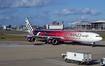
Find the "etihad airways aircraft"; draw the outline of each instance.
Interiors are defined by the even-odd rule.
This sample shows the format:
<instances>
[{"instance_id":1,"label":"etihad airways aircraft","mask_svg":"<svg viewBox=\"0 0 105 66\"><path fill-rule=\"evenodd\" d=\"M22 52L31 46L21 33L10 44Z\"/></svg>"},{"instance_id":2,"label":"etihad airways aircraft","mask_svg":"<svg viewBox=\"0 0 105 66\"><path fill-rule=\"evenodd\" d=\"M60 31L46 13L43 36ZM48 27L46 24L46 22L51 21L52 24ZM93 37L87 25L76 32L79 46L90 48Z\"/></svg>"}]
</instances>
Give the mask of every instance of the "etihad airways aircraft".
<instances>
[{"instance_id":1,"label":"etihad airways aircraft","mask_svg":"<svg viewBox=\"0 0 105 66\"><path fill-rule=\"evenodd\" d=\"M52 30L54 31L48 30L34 30L32 27L30 22L28 18L26 18L26 26L28 30L31 35L25 35L27 36L27 40L30 42L32 42L36 41L36 37L41 38L42 38L46 39L45 44L49 44L56 45L60 43L61 42L67 41L80 42L91 42L92 44L92 48L94 46L95 42L101 41L102 39L102 38L99 34L88 32L79 32L65 31L56 31Z\"/></svg>"},{"instance_id":2,"label":"etihad airways aircraft","mask_svg":"<svg viewBox=\"0 0 105 66\"><path fill-rule=\"evenodd\" d=\"M42 38L46 39L46 43L45 41L46 45L48 42L48 44L52 43L50 44L55 45L59 43L60 42L68 41L81 42L91 42L92 44L92 48L94 46L95 42L101 41L102 39L102 38L99 34L88 32L78 32L64 31L56 31L52 30L54 31L48 30L33 30L29 20L30 19L26 18L26 26L28 30L31 35L27 37L27 39L29 42L33 42L36 41L36 37L41 38Z\"/></svg>"}]
</instances>

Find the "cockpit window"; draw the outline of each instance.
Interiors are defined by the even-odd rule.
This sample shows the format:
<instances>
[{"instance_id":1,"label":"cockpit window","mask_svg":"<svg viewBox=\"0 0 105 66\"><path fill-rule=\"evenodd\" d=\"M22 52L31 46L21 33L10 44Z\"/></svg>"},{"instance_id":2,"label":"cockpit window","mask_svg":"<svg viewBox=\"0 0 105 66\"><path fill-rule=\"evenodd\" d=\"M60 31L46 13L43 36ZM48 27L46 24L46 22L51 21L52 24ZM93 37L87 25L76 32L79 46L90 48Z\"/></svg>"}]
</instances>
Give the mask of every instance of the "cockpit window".
<instances>
[{"instance_id":1,"label":"cockpit window","mask_svg":"<svg viewBox=\"0 0 105 66\"><path fill-rule=\"evenodd\" d=\"M102 37L100 35L96 35L96 37Z\"/></svg>"}]
</instances>

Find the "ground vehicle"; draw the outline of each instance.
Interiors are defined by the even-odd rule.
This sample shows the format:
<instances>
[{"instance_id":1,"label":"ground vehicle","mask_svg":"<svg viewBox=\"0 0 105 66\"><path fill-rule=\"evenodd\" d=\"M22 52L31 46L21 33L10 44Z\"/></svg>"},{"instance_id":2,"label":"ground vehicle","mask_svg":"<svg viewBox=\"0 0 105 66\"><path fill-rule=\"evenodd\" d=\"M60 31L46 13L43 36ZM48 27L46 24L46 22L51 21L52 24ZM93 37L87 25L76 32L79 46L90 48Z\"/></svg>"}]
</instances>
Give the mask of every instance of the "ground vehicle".
<instances>
[{"instance_id":1,"label":"ground vehicle","mask_svg":"<svg viewBox=\"0 0 105 66\"><path fill-rule=\"evenodd\" d=\"M105 58L101 58L100 62L101 66L105 66Z\"/></svg>"},{"instance_id":2,"label":"ground vehicle","mask_svg":"<svg viewBox=\"0 0 105 66\"><path fill-rule=\"evenodd\" d=\"M87 52L72 51L70 52L71 51L66 52L68 53L62 54L62 56L67 63L74 62L79 64L77 65L86 64L90 64L92 60L92 56L91 53Z\"/></svg>"}]
</instances>

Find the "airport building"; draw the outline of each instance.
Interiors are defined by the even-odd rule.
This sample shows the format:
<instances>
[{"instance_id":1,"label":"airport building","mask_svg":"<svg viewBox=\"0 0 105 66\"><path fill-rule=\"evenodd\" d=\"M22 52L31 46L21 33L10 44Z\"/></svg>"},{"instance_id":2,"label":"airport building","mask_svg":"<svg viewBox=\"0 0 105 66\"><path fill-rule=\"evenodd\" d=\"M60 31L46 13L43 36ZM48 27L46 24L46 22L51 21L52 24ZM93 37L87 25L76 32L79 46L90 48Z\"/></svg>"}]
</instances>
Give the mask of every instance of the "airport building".
<instances>
[{"instance_id":1,"label":"airport building","mask_svg":"<svg viewBox=\"0 0 105 66\"><path fill-rule=\"evenodd\" d=\"M0 25L0 30L3 30L3 26Z\"/></svg>"},{"instance_id":2,"label":"airport building","mask_svg":"<svg viewBox=\"0 0 105 66\"><path fill-rule=\"evenodd\" d=\"M70 27L74 28L78 30L105 30L105 20L101 20L97 21L93 21L95 22L91 21L78 21L73 23L69 23ZM74 25L74 26L73 27L73 25Z\"/></svg>"},{"instance_id":3,"label":"airport building","mask_svg":"<svg viewBox=\"0 0 105 66\"><path fill-rule=\"evenodd\" d=\"M51 23L53 24L51 25L46 25L46 29L48 29L53 30L51 29L59 30L59 29L63 30L64 28L64 22L63 20L61 25L58 24L60 23L55 21Z\"/></svg>"}]
</instances>

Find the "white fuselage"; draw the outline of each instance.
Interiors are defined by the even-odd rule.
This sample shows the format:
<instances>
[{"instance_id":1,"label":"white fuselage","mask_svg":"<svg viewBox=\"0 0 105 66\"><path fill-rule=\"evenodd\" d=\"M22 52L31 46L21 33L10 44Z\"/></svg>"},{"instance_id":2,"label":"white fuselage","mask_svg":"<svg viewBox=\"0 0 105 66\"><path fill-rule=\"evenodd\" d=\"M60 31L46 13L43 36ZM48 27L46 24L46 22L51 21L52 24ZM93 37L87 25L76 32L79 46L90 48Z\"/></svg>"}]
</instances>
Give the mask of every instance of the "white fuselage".
<instances>
[{"instance_id":1,"label":"white fuselage","mask_svg":"<svg viewBox=\"0 0 105 66\"><path fill-rule=\"evenodd\" d=\"M76 34L78 35L74 36L71 36L72 39L79 42L95 42L103 40L102 39L102 38L99 34L87 32L77 32Z\"/></svg>"}]
</instances>

